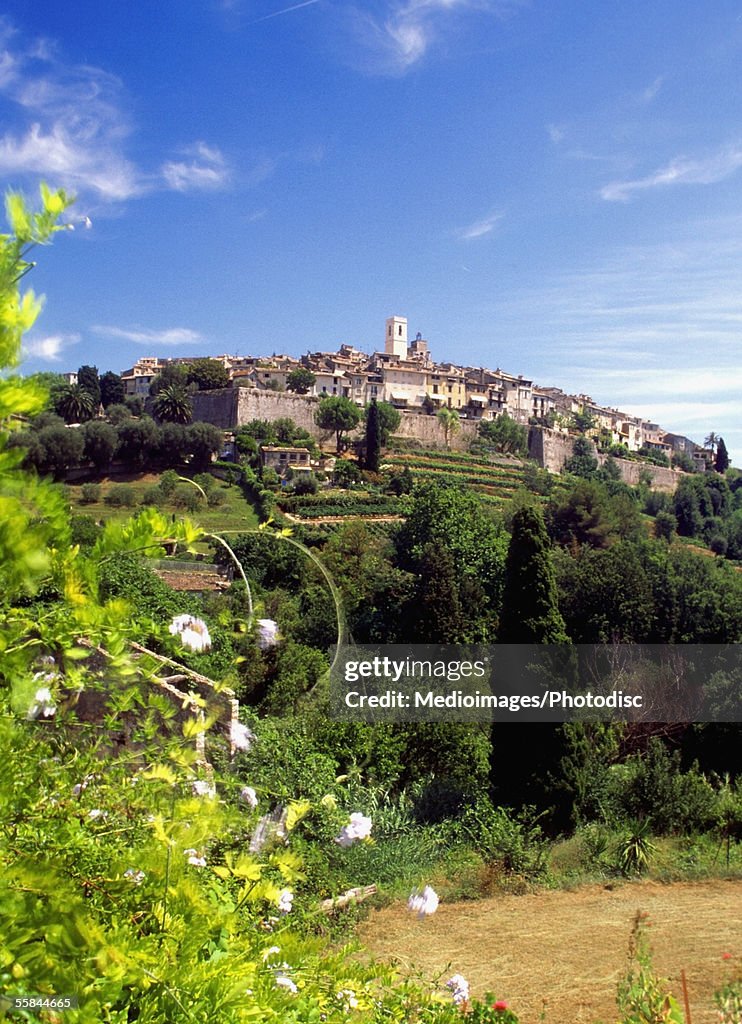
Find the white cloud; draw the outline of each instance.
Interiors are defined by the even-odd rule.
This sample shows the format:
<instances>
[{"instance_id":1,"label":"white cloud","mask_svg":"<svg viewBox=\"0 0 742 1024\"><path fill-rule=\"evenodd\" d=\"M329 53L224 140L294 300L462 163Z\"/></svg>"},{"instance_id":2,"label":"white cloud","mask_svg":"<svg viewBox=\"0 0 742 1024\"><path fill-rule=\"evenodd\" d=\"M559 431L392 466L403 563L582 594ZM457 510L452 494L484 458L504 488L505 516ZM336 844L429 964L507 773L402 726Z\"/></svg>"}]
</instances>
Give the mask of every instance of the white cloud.
<instances>
[{"instance_id":1,"label":"white cloud","mask_svg":"<svg viewBox=\"0 0 742 1024\"><path fill-rule=\"evenodd\" d=\"M566 130L561 126L554 124L547 125L547 129L551 142L558 145L566 136Z\"/></svg>"},{"instance_id":2,"label":"white cloud","mask_svg":"<svg viewBox=\"0 0 742 1024\"><path fill-rule=\"evenodd\" d=\"M79 341L79 335L51 335L46 337L26 339L23 345L23 353L24 357L40 359L44 361L55 362L61 361L61 353L69 346Z\"/></svg>"},{"instance_id":3,"label":"white cloud","mask_svg":"<svg viewBox=\"0 0 742 1024\"><path fill-rule=\"evenodd\" d=\"M611 182L600 190L601 197L608 201L627 201L635 192L662 186L685 184L713 184L729 176L742 167L742 148L738 145L731 145L716 153L700 159L693 159L678 157L665 166L645 177L632 180Z\"/></svg>"},{"instance_id":4,"label":"white cloud","mask_svg":"<svg viewBox=\"0 0 742 1024\"><path fill-rule=\"evenodd\" d=\"M197 344L203 340L202 334L187 328L177 327L159 330L140 328L125 329L107 325L95 325L91 328L95 333L104 336L124 340L154 347Z\"/></svg>"},{"instance_id":5,"label":"white cloud","mask_svg":"<svg viewBox=\"0 0 742 1024\"><path fill-rule=\"evenodd\" d=\"M401 74L420 62L432 45L444 39L450 31L453 16L479 12L502 17L521 7L524 0L396 0L386 3L384 12L377 17L353 7L355 34L371 57L367 69L381 74Z\"/></svg>"},{"instance_id":6,"label":"white cloud","mask_svg":"<svg viewBox=\"0 0 742 1024\"><path fill-rule=\"evenodd\" d=\"M133 130L125 110L125 93L121 80L101 69L87 65L64 64L49 41L41 39L25 44L15 34L5 31L6 51L0 55L0 97L6 102L5 131L0 137L0 174L29 175L52 178L55 185L80 193L91 192L105 202L119 202L163 188L181 191L222 186L230 176L222 153L199 142L183 152L191 160L168 162L154 175L137 166L127 155L127 144Z\"/></svg>"},{"instance_id":7,"label":"white cloud","mask_svg":"<svg viewBox=\"0 0 742 1024\"><path fill-rule=\"evenodd\" d=\"M184 149L183 155L192 158L187 161L171 161L164 164L161 169L163 178L168 187L174 190L183 192L195 189L218 189L226 186L230 175L223 156L218 149L199 142L194 146Z\"/></svg>"},{"instance_id":8,"label":"white cloud","mask_svg":"<svg viewBox=\"0 0 742 1024\"><path fill-rule=\"evenodd\" d=\"M458 231L458 236L461 240L468 241L480 238L492 232L494 228L502 219L504 215L498 211Z\"/></svg>"}]
</instances>

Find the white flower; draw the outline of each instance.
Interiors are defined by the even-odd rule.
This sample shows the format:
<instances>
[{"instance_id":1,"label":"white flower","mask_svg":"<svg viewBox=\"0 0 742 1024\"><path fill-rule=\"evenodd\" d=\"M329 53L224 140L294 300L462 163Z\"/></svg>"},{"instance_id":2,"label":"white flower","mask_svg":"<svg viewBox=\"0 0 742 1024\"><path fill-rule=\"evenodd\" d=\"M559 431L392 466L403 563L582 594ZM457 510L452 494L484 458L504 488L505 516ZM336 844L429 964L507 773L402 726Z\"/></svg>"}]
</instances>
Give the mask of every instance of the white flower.
<instances>
[{"instance_id":1,"label":"white flower","mask_svg":"<svg viewBox=\"0 0 742 1024\"><path fill-rule=\"evenodd\" d=\"M46 718L53 717L57 709L53 701L50 690L46 687L41 687L35 692L34 701L27 713L27 720L35 720L40 716Z\"/></svg>"},{"instance_id":2,"label":"white flower","mask_svg":"<svg viewBox=\"0 0 742 1024\"><path fill-rule=\"evenodd\" d=\"M88 813L88 818L92 820L96 820L100 818L104 819L108 817L108 812L97 808L93 808Z\"/></svg>"},{"instance_id":3,"label":"white flower","mask_svg":"<svg viewBox=\"0 0 742 1024\"><path fill-rule=\"evenodd\" d=\"M258 631L257 643L260 649L265 650L271 647L276 646L279 641L279 636L278 625L273 619L257 619Z\"/></svg>"},{"instance_id":4,"label":"white flower","mask_svg":"<svg viewBox=\"0 0 742 1024\"><path fill-rule=\"evenodd\" d=\"M207 625L203 620L187 614L174 617L169 627L169 632L173 635L180 635L181 643L185 648L198 653L209 650L211 646L211 640Z\"/></svg>"},{"instance_id":5,"label":"white flower","mask_svg":"<svg viewBox=\"0 0 742 1024\"><path fill-rule=\"evenodd\" d=\"M72 792L73 796L79 797L93 779L95 777L92 775L86 775L80 783L78 783L73 787Z\"/></svg>"},{"instance_id":6,"label":"white flower","mask_svg":"<svg viewBox=\"0 0 742 1024\"><path fill-rule=\"evenodd\" d=\"M258 805L258 800L255 789L249 786L244 786L240 792L239 797L241 801L247 804L250 808L255 809Z\"/></svg>"},{"instance_id":7,"label":"white flower","mask_svg":"<svg viewBox=\"0 0 742 1024\"><path fill-rule=\"evenodd\" d=\"M289 889L285 888L280 891L278 902L278 908L281 913L286 914L291 913L294 895Z\"/></svg>"},{"instance_id":8,"label":"white flower","mask_svg":"<svg viewBox=\"0 0 742 1024\"><path fill-rule=\"evenodd\" d=\"M197 850L193 848L184 850L184 854L187 858L187 863L197 867L206 867L206 861L204 857L199 855Z\"/></svg>"},{"instance_id":9,"label":"white flower","mask_svg":"<svg viewBox=\"0 0 742 1024\"><path fill-rule=\"evenodd\" d=\"M453 1001L458 1005L469 1000L469 982L460 974L455 974L445 983L446 987L452 992Z\"/></svg>"},{"instance_id":10,"label":"white flower","mask_svg":"<svg viewBox=\"0 0 742 1024\"><path fill-rule=\"evenodd\" d=\"M243 751L249 750L253 740L255 739L254 733L244 724L234 719L230 725L230 744L238 750Z\"/></svg>"},{"instance_id":11,"label":"white flower","mask_svg":"<svg viewBox=\"0 0 742 1024\"><path fill-rule=\"evenodd\" d=\"M280 953L280 947L273 945L264 951L261 958L265 961L269 959L272 956Z\"/></svg>"},{"instance_id":12,"label":"white flower","mask_svg":"<svg viewBox=\"0 0 742 1024\"><path fill-rule=\"evenodd\" d=\"M146 877L146 873L142 870L138 869L130 868L124 872L124 877L129 879L137 885L141 885Z\"/></svg>"},{"instance_id":13,"label":"white flower","mask_svg":"<svg viewBox=\"0 0 742 1024\"><path fill-rule=\"evenodd\" d=\"M342 828L338 837L334 841L345 848L349 847L357 840L364 840L369 838L372 826L372 819L359 812L355 812L350 815L350 822Z\"/></svg>"},{"instance_id":14,"label":"white flower","mask_svg":"<svg viewBox=\"0 0 742 1024\"><path fill-rule=\"evenodd\" d=\"M286 975L281 973L276 975L275 980L276 985L286 989L293 994L297 994L298 989L294 981Z\"/></svg>"},{"instance_id":15,"label":"white flower","mask_svg":"<svg viewBox=\"0 0 742 1024\"><path fill-rule=\"evenodd\" d=\"M420 894L417 889L413 891L408 900L408 909L417 913L420 918L431 915L436 912L439 904L439 898L431 886L426 885Z\"/></svg>"},{"instance_id":16,"label":"white flower","mask_svg":"<svg viewBox=\"0 0 742 1024\"><path fill-rule=\"evenodd\" d=\"M191 787L194 795L204 797L211 797L215 796L215 789L212 783L205 780L196 779L191 782Z\"/></svg>"},{"instance_id":17,"label":"white flower","mask_svg":"<svg viewBox=\"0 0 742 1024\"><path fill-rule=\"evenodd\" d=\"M354 991L349 989L344 989L336 992L336 998L343 1003L343 1008L346 1012L350 1010L358 1008L358 1000Z\"/></svg>"}]
</instances>

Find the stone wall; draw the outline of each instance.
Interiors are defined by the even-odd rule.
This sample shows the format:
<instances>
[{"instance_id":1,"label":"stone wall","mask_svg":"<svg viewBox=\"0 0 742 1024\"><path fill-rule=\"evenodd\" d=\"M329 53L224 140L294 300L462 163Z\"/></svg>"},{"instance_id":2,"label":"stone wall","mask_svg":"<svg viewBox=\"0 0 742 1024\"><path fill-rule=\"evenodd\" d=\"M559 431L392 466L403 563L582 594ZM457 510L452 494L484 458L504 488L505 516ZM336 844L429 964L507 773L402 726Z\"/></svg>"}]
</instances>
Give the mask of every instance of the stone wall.
<instances>
[{"instance_id":1,"label":"stone wall","mask_svg":"<svg viewBox=\"0 0 742 1024\"><path fill-rule=\"evenodd\" d=\"M429 447L445 448L445 434L443 428L435 415L418 414L409 412L402 412L400 426L395 432L396 437L416 439ZM477 425L475 421L461 420L458 431L450 434L449 443L452 450L467 450L470 443L477 435Z\"/></svg>"},{"instance_id":2,"label":"stone wall","mask_svg":"<svg viewBox=\"0 0 742 1024\"><path fill-rule=\"evenodd\" d=\"M529 433L529 453L534 460L551 472L559 473L572 454L574 438L558 432L539 427L531 427ZM680 471L667 467L655 466L649 463L622 459L616 459L623 481L631 485L638 485L642 471L650 472L652 479L652 488L673 493L683 475ZM601 465L605 462L607 456L596 453L596 457Z\"/></svg>"}]
</instances>

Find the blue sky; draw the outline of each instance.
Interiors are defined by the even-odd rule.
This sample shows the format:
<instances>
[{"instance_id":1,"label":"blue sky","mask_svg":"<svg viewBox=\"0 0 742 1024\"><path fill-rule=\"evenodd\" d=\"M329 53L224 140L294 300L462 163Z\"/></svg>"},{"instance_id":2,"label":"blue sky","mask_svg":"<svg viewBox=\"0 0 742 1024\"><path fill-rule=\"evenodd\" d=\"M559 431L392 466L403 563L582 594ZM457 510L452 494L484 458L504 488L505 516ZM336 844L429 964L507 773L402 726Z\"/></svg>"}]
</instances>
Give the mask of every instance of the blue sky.
<instances>
[{"instance_id":1,"label":"blue sky","mask_svg":"<svg viewBox=\"0 0 742 1024\"><path fill-rule=\"evenodd\" d=\"M351 343L369 351L382 346L385 317L407 315L412 336L420 330L437 358L502 368L642 414L700 441L711 430L724 436L737 464L742 464L742 343L742 8L733 1L648 0L646 4L536 0L186 0L54 3L8 1L0 27L0 173L3 184L33 193L41 179L75 191L77 227L42 255L32 285L47 296L46 308L28 341L27 369L74 369L85 362L120 371L143 355L300 353Z\"/></svg>"}]
</instances>

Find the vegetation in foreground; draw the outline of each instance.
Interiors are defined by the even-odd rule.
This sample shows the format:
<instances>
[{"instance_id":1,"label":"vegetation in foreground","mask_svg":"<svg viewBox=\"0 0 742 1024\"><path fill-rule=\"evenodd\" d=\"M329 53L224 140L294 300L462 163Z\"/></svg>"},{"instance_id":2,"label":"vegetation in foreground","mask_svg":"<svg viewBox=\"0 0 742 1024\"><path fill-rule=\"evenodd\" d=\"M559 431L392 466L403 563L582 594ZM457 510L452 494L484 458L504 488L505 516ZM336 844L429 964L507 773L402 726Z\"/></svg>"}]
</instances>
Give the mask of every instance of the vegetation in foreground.
<instances>
[{"instance_id":1,"label":"vegetation in foreground","mask_svg":"<svg viewBox=\"0 0 742 1024\"><path fill-rule=\"evenodd\" d=\"M460 979L445 992L403 980L390 969L364 966L326 943L327 923L318 901L360 884L413 885L412 909L424 915L436 909L428 874L437 858L476 854L508 879L537 878L546 873L547 837L575 824L594 831L591 857L611 872L640 873L652 860L656 835L707 834L725 845L730 868L738 852L739 784L711 771L735 765L723 730L688 730L674 737L675 753L658 737L641 737L619 727L547 730L526 770L523 734L452 725L389 728L328 723L320 696L336 614L314 548L338 581L356 634L404 641L406 629L441 640L508 639L501 603L518 581L507 569L515 539L548 564L551 543L577 563L592 556L591 579L612 570L606 559L623 543L621 568L632 551L648 617L634 615L637 607L600 608L585 622L564 598L564 571L543 591L543 612L528 627L597 630L609 613L617 635L629 636L638 620L646 632L683 640L685 629L728 640L740 637L740 580L723 568L690 564L645 540L624 492L581 492L580 501L596 496L589 513L564 494L544 517L535 505L506 523L490 515L469 491L431 486L418 488L405 522L394 534L369 543L362 523L323 542L307 533L298 546L275 532L245 533L232 547L256 588L254 614L245 588L187 608L138 558L206 541L205 531L149 505L131 520L112 520L75 544L63 493L21 468L22 450L7 443L17 424L43 410L44 394L11 376L0 381L2 512L2 729L6 768L0 780L0 983L4 996L51 998L77 992L81 1007L64 1011L70 1021L290 1020L385 1021L517 1020L510 1008L463 998ZM33 216L15 199L9 203L14 235L3 237L1 356L12 367L35 310L33 298L19 299L17 285L28 245L46 241L65 205L64 195L45 192L43 214ZM215 705L190 696L174 705L155 676L168 657L178 684L204 674L235 687L243 703L243 721L219 724ZM52 1003L41 1008L40 1019L60 1018ZM97 696L99 711L87 718L81 709ZM644 1019L626 1002L624 1020ZM614 851L610 831L627 831ZM588 585L581 576L566 593ZM199 744L205 732L209 762Z\"/></svg>"}]
</instances>

